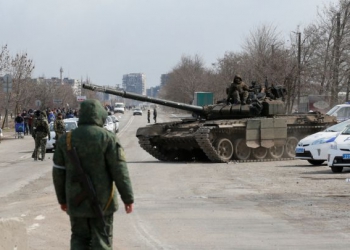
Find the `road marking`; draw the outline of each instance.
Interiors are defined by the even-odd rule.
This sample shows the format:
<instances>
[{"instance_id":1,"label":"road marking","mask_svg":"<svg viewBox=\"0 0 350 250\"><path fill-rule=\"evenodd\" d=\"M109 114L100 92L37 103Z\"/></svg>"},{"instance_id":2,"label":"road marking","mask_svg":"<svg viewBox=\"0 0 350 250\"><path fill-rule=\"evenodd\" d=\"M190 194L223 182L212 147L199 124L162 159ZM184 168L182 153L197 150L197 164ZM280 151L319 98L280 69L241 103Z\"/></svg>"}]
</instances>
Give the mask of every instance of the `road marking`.
<instances>
[{"instance_id":1,"label":"road marking","mask_svg":"<svg viewBox=\"0 0 350 250\"><path fill-rule=\"evenodd\" d=\"M124 133L130 125L131 125L134 118L134 116L131 116L128 122L127 123L117 135L119 136L117 137L122 137Z\"/></svg>"}]
</instances>

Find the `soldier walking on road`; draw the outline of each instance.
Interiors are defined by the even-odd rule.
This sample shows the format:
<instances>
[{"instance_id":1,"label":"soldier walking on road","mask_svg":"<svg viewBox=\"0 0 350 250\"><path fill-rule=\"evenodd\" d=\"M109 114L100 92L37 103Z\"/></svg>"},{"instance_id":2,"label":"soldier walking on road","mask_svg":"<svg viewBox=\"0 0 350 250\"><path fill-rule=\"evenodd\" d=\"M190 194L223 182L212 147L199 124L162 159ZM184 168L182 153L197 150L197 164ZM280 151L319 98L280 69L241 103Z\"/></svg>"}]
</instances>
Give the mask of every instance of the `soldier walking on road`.
<instances>
[{"instance_id":1,"label":"soldier walking on road","mask_svg":"<svg viewBox=\"0 0 350 250\"><path fill-rule=\"evenodd\" d=\"M33 126L33 135L32 135L35 140L35 149L33 154L34 160L38 160L39 159L43 161L45 159L46 145L47 139L50 139L50 132L49 127L46 116L46 112L37 111L35 112L36 118L36 119ZM39 150L40 147L41 155L38 154Z\"/></svg>"},{"instance_id":2,"label":"soldier walking on road","mask_svg":"<svg viewBox=\"0 0 350 250\"><path fill-rule=\"evenodd\" d=\"M87 100L82 102L79 117L78 128L63 135L56 143L56 148L53 159L53 181L58 201L62 210L69 214L71 226L71 239L70 243L71 249L113 249L113 213L118 209L117 196L115 190L115 186L120 194L126 213L131 213L133 209L134 198L131 183L128 172L124 151L117 137L103 128L103 125L107 117L107 112L97 100Z\"/></svg>"},{"instance_id":3,"label":"soldier walking on road","mask_svg":"<svg viewBox=\"0 0 350 250\"><path fill-rule=\"evenodd\" d=\"M147 115L148 123L150 123L150 110L148 110Z\"/></svg>"},{"instance_id":4,"label":"soldier walking on road","mask_svg":"<svg viewBox=\"0 0 350 250\"><path fill-rule=\"evenodd\" d=\"M156 122L157 116L157 112L156 108L154 108L153 113L153 117L155 124Z\"/></svg>"}]
</instances>

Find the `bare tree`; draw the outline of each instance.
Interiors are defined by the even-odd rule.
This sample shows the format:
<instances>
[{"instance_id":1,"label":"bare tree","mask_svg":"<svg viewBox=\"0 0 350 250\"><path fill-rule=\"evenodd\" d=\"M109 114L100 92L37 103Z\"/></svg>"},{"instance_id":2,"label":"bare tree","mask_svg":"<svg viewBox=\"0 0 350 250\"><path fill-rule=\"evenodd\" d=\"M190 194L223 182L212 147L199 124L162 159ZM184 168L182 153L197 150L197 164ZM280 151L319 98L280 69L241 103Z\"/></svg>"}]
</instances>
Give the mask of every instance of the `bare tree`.
<instances>
[{"instance_id":1,"label":"bare tree","mask_svg":"<svg viewBox=\"0 0 350 250\"><path fill-rule=\"evenodd\" d=\"M304 75L313 86L309 91L318 90L319 94L327 94L331 95L331 105L336 104L339 91L347 89L349 76L350 32L350 0L339 0L338 4L330 4L329 6L325 6L322 10L318 12L318 18L316 22L308 26L305 30L305 34L308 34L307 43L308 51L304 54L308 57L305 63L305 68Z\"/></svg>"},{"instance_id":2,"label":"bare tree","mask_svg":"<svg viewBox=\"0 0 350 250\"><path fill-rule=\"evenodd\" d=\"M5 45L1 47L0 56L0 76L3 76L8 70L10 64L10 60L9 51L7 47L7 45ZM0 112L1 114L3 109L4 111L6 104L7 99L6 97L6 93L3 92L3 89L1 85L0 92Z\"/></svg>"},{"instance_id":3,"label":"bare tree","mask_svg":"<svg viewBox=\"0 0 350 250\"><path fill-rule=\"evenodd\" d=\"M194 96L194 92L199 91L205 91L203 88L205 80L206 71L203 60L197 55L193 57L189 56L182 56L180 62L173 69L169 74L169 78L166 85L160 94L164 98L185 103L189 103L193 100Z\"/></svg>"},{"instance_id":4,"label":"bare tree","mask_svg":"<svg viewBox=\"0 0 350 250\"><path fill-rule=\"evenodd\" d=\"M12 76L13 82L13 90L11 94L11 102L13 103L15 112L16 114L21 109L21 105L26 103L26 99L31 95L31 91L30 86L28 86L31 81L31 75L34 68L34 64L32 60L28 58L27 53L17 53L15 57L11 61L10 70L9 70Z\"/></svg>"}]
</instances>

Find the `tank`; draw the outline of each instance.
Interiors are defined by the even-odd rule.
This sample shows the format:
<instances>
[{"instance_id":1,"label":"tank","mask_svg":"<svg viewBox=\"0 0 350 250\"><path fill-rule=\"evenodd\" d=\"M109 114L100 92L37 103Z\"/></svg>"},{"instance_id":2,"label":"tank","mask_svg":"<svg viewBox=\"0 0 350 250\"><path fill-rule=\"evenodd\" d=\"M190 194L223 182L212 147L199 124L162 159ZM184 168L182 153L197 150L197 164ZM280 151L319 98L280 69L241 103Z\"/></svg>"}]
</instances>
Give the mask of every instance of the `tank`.
<instances>
[{"instance_id":1,"label":"tank","mask_svg":"<svg viewBox=\"0 0 350 250\"><path fill-rule=\"evenodd\" d=\"M127 98L171 107L192 112L192 118L187 118L180 121L153 124L138 128L136 135L142 148L157 159L163 161L201 161L222 162L237 161L241 162L252 161L265 161L294 159L296 146L299 140L306 136L323 130L329 126L337 123L335 117L317 112L302 114L285 115L284 94L282 88L272 88L271 95L250 95L249 104L245 105L235 104L228 104L224 101L213 105L203 106L197 106L160 99L91 84L83 84L83 88L95 91L102 92Z\"/></svg>"}]
</instances>

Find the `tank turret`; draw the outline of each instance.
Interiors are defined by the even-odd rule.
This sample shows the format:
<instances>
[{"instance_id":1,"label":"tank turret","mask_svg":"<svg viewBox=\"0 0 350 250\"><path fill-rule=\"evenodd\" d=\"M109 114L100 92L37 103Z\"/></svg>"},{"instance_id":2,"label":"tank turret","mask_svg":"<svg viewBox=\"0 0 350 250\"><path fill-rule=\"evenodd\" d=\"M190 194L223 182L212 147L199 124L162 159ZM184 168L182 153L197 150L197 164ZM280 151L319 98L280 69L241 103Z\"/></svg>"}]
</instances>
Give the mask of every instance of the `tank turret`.
<instances>
[{"instance_id":1,"label":"tank turret","mask_svg":"<svg viewBox=\"0 0 350 250\"><path fill-rule=\"evenodd\" d=\"M91 84L83 84L83 88L141 101L153 103L184 110L195 113L198 118L162 123L158 123L138 128L136 135L142 148L156 158L162 161L200 161L227 162L231 160L244 162L251 161L283 160L294 159L296 146L299 140L304 137L322 130L336 123L336 118L320 113L286 115L285 110L283 89L273 87L266 93L259 93L252 97L247 105L229 105L225 102L202 107L160 99Z\"/></svg>"},{"instance_id":2,"label":"tank turret","mask_svg":"<svg viewBox=\"0 0 350 250\"><path fill-rule=\"evenodd\" d=\"M138 94L96 85L90 84L83 84L83 88L95 91L102 92L127 98L140 101L158 104L192 112L198 117L208 120L215 119L224 119L245 118L261 116L268 116L281 115L285 113L285 106L283 101L279 99L264 98L259 100L256 98L250 98L250 103L246 105L234 104L219 103L214 105L202 106L191 105L157 98L154 98Z\"/></svg>"}]
</instances>

